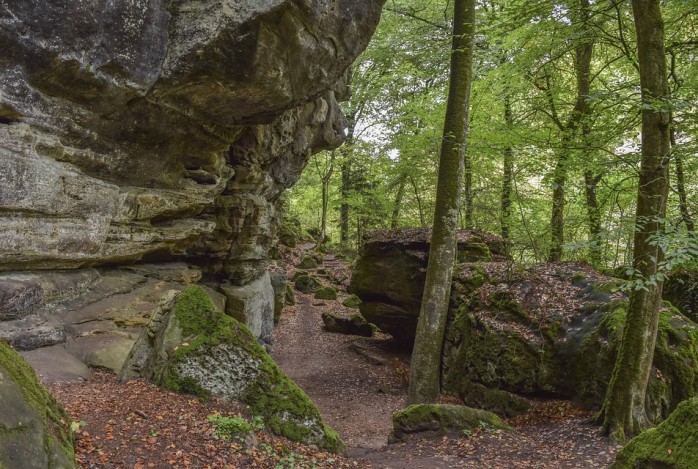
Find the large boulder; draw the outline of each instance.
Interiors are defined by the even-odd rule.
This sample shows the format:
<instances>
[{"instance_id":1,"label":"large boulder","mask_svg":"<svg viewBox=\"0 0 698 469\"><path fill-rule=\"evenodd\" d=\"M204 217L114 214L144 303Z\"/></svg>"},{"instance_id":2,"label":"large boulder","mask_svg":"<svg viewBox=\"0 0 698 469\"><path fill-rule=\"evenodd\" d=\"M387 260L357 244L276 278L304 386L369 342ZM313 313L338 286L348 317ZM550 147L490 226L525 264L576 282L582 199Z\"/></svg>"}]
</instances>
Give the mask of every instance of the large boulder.
<instances>
[{"instance_id":1,"label":"large boulder","mask_svg":"<svg viewBox=\"0 0 698 469\"><path fill-rule=\"evenodd\" d=\"M589 408L598 408L602 402L614 367L628 305L627 297L620 289L623 281L603 275L584 263L565 262L522 266L507 262L481 262L460 262L454 269L450 309L443 351L443 391L463 397L467 404L493 410L508 416L521 411L523 403L511 394L553 396L572 399ZM361 310L367 319L393 335L408 347L413 339L424 277L423 265L414 260L427 258L427 245L417 250L410 244L384 241L402 237L398 234L369 243L352 279L352 287L362 301ZM698 392L698 325L667 304L662 311L646 405L647 414L655 422L667 417L677 404ZM400 246L405 246L406 251L400 255Z\"/></svg>"},{"instance_id":2,"label":"large boulder","mask_svg":"<svg viewBox=\"0 0 698 469\"><path fill-rule=\"evenodd\" d=\"M272 342L272 332L274 323L275 295L269 272L265 271L261 277L243 286L223 285L220 290L226 297L226 313L248 327L254 336L268 343Z\"/></svg>"},{"instance_id":3,"label":"large boulder","mask_svg":"<svg viewBox=\"0 0 698 469\"><path fill-rule=\"evenodd\" d=\"M621 285L617 280L601 275L588 265L570 262L519 267L503 263L461 264L456 267L453 288L454 300L444 348L444 388L449 392L466 395L469 383L479 383L489 388L527 395L552 395L572 399L587 407L598 408L603 401L607 385L612 374L620 341L628 303L624 294L616 289ZM654 422L666 418L679 402L698 392L698 326L669 306L661 312L659 331L646 404L648 414Z\"/></svg>"},{"instance_id":4,"label":"large boulder","mask_svg":"<svg viewBox=\"0 0 698 469\"><path fill-rule=\"evenodd\" d=\"M346 71L367 44L379 20L382 0L332 0L323 2L234 0L170 1L99 0L85 3L50 0L39 3L11 0L3 2L0 59L0 224L0 270L70 268L134 261L150 255L159 258L187 255L197 258L202 266L227 274L241 284L258 277L275 234L279 195L297 180L311 153L342 144L345 122L336 101L347 98Z\"/></svg>"},{"instance_id":5,"label":"large boulder","mask_svg":"<svg viewBox=\"0 0 698 469\"><path fill-rule=\"evenodd\" d=\"M195 394L203 397L214 396L241 401L247 404L251 413L263 417L267 428L290 439L320 446L332 451L343 451L344 447L337 434L323 423L318 410L303 391L282 372L251 333L247 327L216 309L205 290L198 286L191 286L181 292L171 291L164 296L151 322L138 339L119 375L120 380L124 381L142 376L170 390Z\"/></svg>"},{"instance_id":6,"label":"large boulder","mask_svg":"<svg viewBox=\"0 0 698 469\"><path fill-rule=\"evenodd\" d=\"M362 316L385 332L390 333L397 340L407 346L411 346L414 338L421 302L423 286L425 278L431 232L426 229L406 229L402 230L375 230L367 234L361 254L354 269L349 290L361 299L360 309ZM489 261L505 258L505 242L498 236L487 233L462 230L458 232L458 260L463 261Z\"/></svg>"},{"instance_id":7,"label":"large boulder","mask_svg":"<svg viewBox=\"0 0 698 469\"><path fill-rule=\"evenodd\" d=\"M510 429L494 414L483 410L462 406L443 404L417 404L398 411L393 416L393 437L400 439L410 434L420 433L428 435L434 435L455 434L460 436L465 432L472 432L479 429L494 430L500 429L505 430Z\"/></svg>"},{"instance_id":8,"label":"large boulder","mask_svg":"<svg viewBox=\"0 0 698 469\"><path fill-rule=\"evenodd\" d=\"M692 269L680 269L670 273L664 284L663 291L663 299L670 302L674 306L684 315L693 321L698 323L698 270Z\"/></svg>"},{"instance_id":9,"label":"large boulder","mask_svg":"<svg viewBox=\"0 0 698 469\"><path fill-rule=\"evenodd\" d=\"M690 469L698 467L698 447L696 443L698 436L698 399L694 398L682 402L670 416L656 427L645 431L631 441L617 454L615 462L611 465L611 469Z\"/></svg>"},{"instance_id":10,"label":"large boulder","mask_svg":"<svg viewBox=\"0 0 698 469\"><path fill-rule=\"evenodd\" d=\"M0 341L0 466L4 469L68 469L77 467L74 456L72 433L70 427L71 420L49 392L39 383L35 373L22 357L4 342Z\"/></svg>"}]
</instances>

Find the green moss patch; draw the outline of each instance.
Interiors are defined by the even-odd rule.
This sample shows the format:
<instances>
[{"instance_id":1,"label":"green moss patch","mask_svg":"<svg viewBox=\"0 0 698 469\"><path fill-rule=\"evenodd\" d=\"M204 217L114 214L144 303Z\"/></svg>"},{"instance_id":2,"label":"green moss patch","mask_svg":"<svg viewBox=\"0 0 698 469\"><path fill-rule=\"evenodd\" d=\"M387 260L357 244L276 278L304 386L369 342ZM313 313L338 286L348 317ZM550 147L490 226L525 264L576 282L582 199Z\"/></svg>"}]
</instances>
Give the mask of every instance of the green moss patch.
<instances>
[{"instance_id":1,"label":"green moss patch","mask_svg":"<svg viewBox=\"0 0 698 469\"><path fill-rule=\"evenodd\" d=\"M293 440L317 445L330 451L343 452L345 447L335 432L324 424L317 408L303 391L281 371L265 350L253 336L247 327L216 309L206 291L198 286L191 286L181 292L174 307L174 315L183 334L183 342L173 351L167 364L158 379L165 388L180 392L186 392L206 398L213 393L203 381L181 375L179 370L185 365L191 368L192 363L214 363L217 351L222 349L228 357L232 353L245 363L237 369L227 370L235 379L247 381L239 384L241 391L240 400L250 406L250 413L264 417L265 425L273 432ZM233 366L232 362L221 364L216 373L223 372L223 368Z\"/></svg>"},{"instance_id":2,"label":"green moss patch","mask_svg":"<svg viewBox=\"0 0 698 469\"><path fill-rule=\"evenodd\" d=\"M2 415L8 422L12 420L12 413L26 407L34 413L38 421L24 421L24 429L18 432L14 429L6 429L0 424L0 453L7 443L10 447L18 445L23 446L22 442L26 435L27 441L36 441L28 434L36 431L43 439L43 448L17 448L22 451L27 451L37 455L43 454L47 460L49 468L57 468L76 467L74 458L73 439L70 429L71 420L57 401L39 381L34 371L17 352L4 342L0 341L0 379L4 374L11 382L2 384L8 392L12 387L18 389L24 402L11 403L11 396L0 396L11 409L5 409L10 415ZM0 466L4 457L11 457L11 454L0 454ZM29 418L25 414L24 419Z\"/></svg>"},{"instance_id":3,"label":"green moss patch","mask_svg":"<svg viewBox=\"0 0 698 469\"><path fill-rule=\"evenodd\" d=\"M359 297L353 294L343 300L342 305L346 307L354 309L358 309L361 304L361 301Z\"/></svg>"},{"instance_id":4,"label":"green moss patch","mask_svg":"<svg viewBox=\"0 0 698 469\"><path fill-rule=\"evenodd\" d=\"M464 406L440 404L421 404L410 406L393 414L393 433L396 438L402 438L408 434L419 433L446 434L459 433L465 431L471 432L478 429L494 430L499 429L509 430L510 428L506 425L493 413Z\"/></svg>"},{"instance_id":5,"label":"green moss patch","mask_svg":"<svg viewBox=\"0 0 698 469\"><path fill-rule=\"evenodd\" d=\"M642 433L632 440L619 452L611 469L660 468L670 468L683 469L698 468L698 407L698 397L682 402L670 416L669 418L657 426Z\"/></svg>"},{"instance_id":6,"label":"green moss patch","mask_svg":"<svg viewBox=\"0 0 698 469\"><path fill-rule=\"evenodd\" d=\"M319 287L315 292L314 299L332 300L337 300L337 290L332 287Z\"/></svg>"}]
</instances>

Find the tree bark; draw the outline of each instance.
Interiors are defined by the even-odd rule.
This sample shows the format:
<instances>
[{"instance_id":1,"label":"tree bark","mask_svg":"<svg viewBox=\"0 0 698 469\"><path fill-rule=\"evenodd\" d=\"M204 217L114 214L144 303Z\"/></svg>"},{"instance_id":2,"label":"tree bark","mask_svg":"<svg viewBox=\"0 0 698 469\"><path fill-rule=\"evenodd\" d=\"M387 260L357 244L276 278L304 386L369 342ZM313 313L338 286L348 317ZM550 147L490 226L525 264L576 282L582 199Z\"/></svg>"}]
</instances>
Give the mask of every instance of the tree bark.
<instances>
[{"instance_id":1,"label":"tree bark","mask_svg":"<svg viewBox=\"0 0 698 469\"><path fill-rule=\"evenodd\" d=\"M591 81L590 72L593 49L593 41L584 34L578 39L575 49L575 59L577 94L575 106L566 125L562 126L556 116L554 105L551 111L562 131L561 147L553 174L553 192L551 218L551 246L548 258L551 262L562 260L562 247L564 243L564 218L565 196L570 148L579 127L590 110L586 102L589 94ZM578 11L573 16L573 22L580 29L587 27L590 15L590 5L589 0L579 0ZM552 106L552 93L548 85L547 92Z\"/></svg>"},{"instance_id":2,"label":"tree bark","mask_svg":"<svg viewBox=\"0 0 698 469\"><path fill-rule=\"evenodd\" d=\"M695 232L695 227L693 219L688 209L687 197L685 185L685 177L683 165L683 157L678 153L674 154L676 181L676 188L679 198L679 207L682 221L685 225L687 230L690 232ZM676 145L674 133L674 129L670 129L670 144L673 148Z\"/></svg>"},{"instance_id":3,"label":"tree bark","mask_svg":"<svg viewBox=\"0 0 698 469\"><path fill-rule=\"evenodd\" d=\"M399 179L397 192L396 196L393 210L391 218L391 229L396 230L399 225L399 220L400 210L402 202L404 195L406 182L407 178L406 175L402 174Z\"/></svg>"},{"instance_id":4,"label":"tree bark","mask_svg":"<svg viewBox=\"0 0 698 469\"><path fill-rule=\"evenodd\" d=\"M668 176L670 142L669 137L670 111L661 108L668 96L664 43L664 28L659 0L632 0L637 36L639 64L643 106L642 113L641 162L636 214L636 227L634 236L633 267L644 282L644 288L632 291L621 343L613 374L600 416L603 420L603 430L619 441L638 434L650 425L645 409L645 396L655 348L663 282L656 277L658 264L662 259L662 251L655 245L650 244L652 237L662 233L669 185Z\"/></svg>"},{"instance_id":5,"label":"tree bark","mask_svg":"<svg viewBox=\"0 0 698 469\"><path fill-rule=\"evenodd\" d=\"M513 176L513 150L512 146L508 144L504 150L503 171L503 179L501 197L501 233L502 237L508 244L510 239L510 228L512 209L511 210L512 200ZM513 127L513 117L511 103L511 96L507 93L504 98L504 116L507 129L511 131Z\"/></svg>"},{"instance_id":6,"label":"tree bark","mask_svg":"<svg viewBox=\"0 0 698 469\"><path fill-rule=\"evenodd\" d=\"M324 244L326 240L327 217L329 197L329 184L334 170L335 150L332 150L327 169L325 173L321 175L322 187L322 201L321 224L321 231L319 244Z\"/></svg>"},{"instance_id":7,"label":"tree bark","mask_svg":"<svg viewBox=\"0 0 698 469\"><path fill-rule=\"evenodd\" d=\"M433 402L437 399L440 389L441 356L450 296L452 273L456 252L456 237L459 209L459 203L468 120L469 99L472 75L472 57L475 11L475 0L454 0L454 12L449 91L441 149L433 227L425 284L411 363L408 400L409 404Z\"/></svg>"},{"instance_id":8,"label":"tree bark","mask_svg":"<svg viewBox=\"0 0 698 469\"><path fill-rule=\"evenodd\" d=\"M596 174L588 168L584 173L585 190L588 222L589 224L589 231L591 244L590 249L590 258L591 264L598 268L602 263L602 255L600 237L602 228L601 221L601 213L596 194L599 181L601 180L602 174Z\"/></svg>"},{"instance_id":9,"label":"tree bark","mask_svg":"<svg viewBox=\"0 0 698 469\"><path fill-rule=\"evenodd\" d=\"M340 208L340 244L347 245L349 241L349 223L350 209L348 201L352 188L351 165L351 160L353 153L355 122L356 117L348 114L347 119L348 124L347 135L343 148L345 149L341 166L340 165L341 175L341 186L340 193L341 197Z\"/></svg>"}]
</instances>

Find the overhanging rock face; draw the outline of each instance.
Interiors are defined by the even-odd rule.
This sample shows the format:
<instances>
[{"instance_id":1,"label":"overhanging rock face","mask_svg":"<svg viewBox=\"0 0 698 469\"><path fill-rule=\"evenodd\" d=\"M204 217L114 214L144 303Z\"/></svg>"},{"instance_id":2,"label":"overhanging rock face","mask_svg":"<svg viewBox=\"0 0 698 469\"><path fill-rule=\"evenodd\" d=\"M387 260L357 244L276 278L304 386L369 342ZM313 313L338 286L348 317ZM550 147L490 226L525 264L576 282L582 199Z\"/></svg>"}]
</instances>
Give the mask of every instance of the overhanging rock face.
<instances>
[{"instance_id":1,"label":"overhanging rock face","mask_svg":"<svg viewBox=\"0 0 698 469\"><path fill-rule=\"evenodd\" d=\"M85 2L4 0L0 14L0 197L0 270L72 268L137 260L151 253L158 258L184 254L229 275L235 283L244 284L259 275L260 266L274 235L277 216L275 203L282 191L295 182L311 153L342 144L344 119L335 102L346 94L343 74L367 43L379 19L381 0L206 0L194 2L178 0L92 0Z\"/></svg>"},{"instance_id":2,"label":"overhanging rock face","mask_svg":"<svg viewBox=\"0 0 698 469\"><path fill-rule=\"evenodd\" d=\"M1 0L0 5L0 274L0 299L7 298L10 309L0 313L0 337L25 350L56 344L81 359L81 345L109 334L116 344L126 344L148 320L147 304L157 300L164 286L180 289L203 278L213 290L235 292L247 285L258 285L267 268L267 254L275 239L280 195L298 179L310 155L342 144L346 122L336 102L348 98L347 69L367 44L379 20L383 0L48 0L40 2ZM196 279L169 274L182 271L198 272ZM139 262L146 268L135 273L127 265Z\"/></svg>"}]
</instances>

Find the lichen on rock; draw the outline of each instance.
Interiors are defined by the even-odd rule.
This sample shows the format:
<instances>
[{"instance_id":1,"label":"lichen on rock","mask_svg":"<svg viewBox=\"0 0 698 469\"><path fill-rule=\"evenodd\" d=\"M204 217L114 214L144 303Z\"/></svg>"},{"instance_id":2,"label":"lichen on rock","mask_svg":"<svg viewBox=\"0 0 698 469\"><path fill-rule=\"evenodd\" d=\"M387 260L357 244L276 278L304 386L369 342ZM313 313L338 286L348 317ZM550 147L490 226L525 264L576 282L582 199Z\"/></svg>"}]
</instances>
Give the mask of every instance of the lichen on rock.
<instances>
[{"instance_id":1,"label":"lichen on rock","mask_svg":"<svg viewBox=\"0 0 698 469\"><path fill-rule=\"evenodd\" d=\"M263 416L267 427L274 432L294 440L316 445L331 451L344 452L343 444L335 432L323 423L319 411L304 392L281 371L245 325L217 310L205 290L198 286L191 286L181 292L169 292L162 300L159 311L139 338L120 374L121 381L143 376L170 390L189 393L205 398L212 395L241 401L248 404L252 414Z\"/></svg>"}]
</instances>

